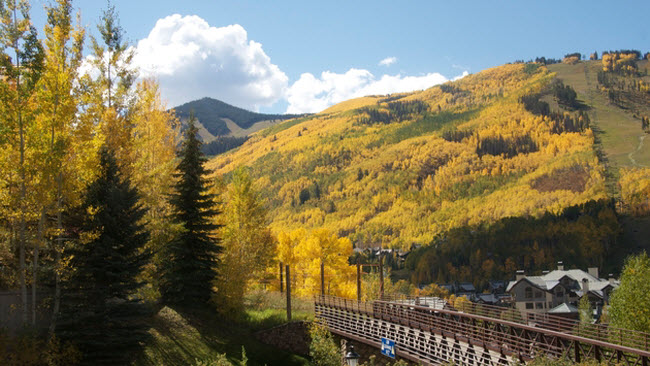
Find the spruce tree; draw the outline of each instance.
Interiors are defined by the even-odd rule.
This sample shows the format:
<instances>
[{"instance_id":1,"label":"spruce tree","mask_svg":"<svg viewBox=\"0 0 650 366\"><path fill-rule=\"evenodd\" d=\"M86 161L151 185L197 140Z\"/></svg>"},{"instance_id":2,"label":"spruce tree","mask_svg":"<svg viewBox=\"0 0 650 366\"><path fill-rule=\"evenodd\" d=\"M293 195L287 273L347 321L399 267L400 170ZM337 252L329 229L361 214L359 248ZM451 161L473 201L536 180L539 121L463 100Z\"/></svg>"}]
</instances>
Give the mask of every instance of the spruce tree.
<instances>
[{"instance_id":1,"label":"spruce tree","mask_svg":"<svg viewBox=\"0 0 650 366\"><path fill-rule=\"evenodd\" d=\"M180 161L177 167L175 189L170 200L172 205L174 222L182 226L180 233L163 248L160 281L160 290L163 302L168 305L191 306L204 306L209 302L213 293L213 284L216 274L216 256L220 250L219 240L210 234L219 227L214 224L212 218L219 213L215 207L214 195L208 192L207 170L203 167L206 160L201 151L201 143L197 137L197 128L191 116L179 156Z\"/></svg>"},{"instance_id":2,"label":"spruce tree","mask_svg":"<svg viewBox=\"0 0 650 366\"><path fill-rule=\"evenodd\" d=\"M146 306L135 294L144 284L136 280L151 256L144 248L149 235L144 230L141 220L145 212L138 204L138 193L121 175L113 154L104 148L100 153L100 170L98 178L89 186L80 216L78 244L68 253L71 257L70 267L74 269L65 285L61 318L56 332L62 339L73 342L83 354L83 364L106 365L126 364L147 336L147 328L143 317L148 314Z\"/></svg>"}]
</instances>

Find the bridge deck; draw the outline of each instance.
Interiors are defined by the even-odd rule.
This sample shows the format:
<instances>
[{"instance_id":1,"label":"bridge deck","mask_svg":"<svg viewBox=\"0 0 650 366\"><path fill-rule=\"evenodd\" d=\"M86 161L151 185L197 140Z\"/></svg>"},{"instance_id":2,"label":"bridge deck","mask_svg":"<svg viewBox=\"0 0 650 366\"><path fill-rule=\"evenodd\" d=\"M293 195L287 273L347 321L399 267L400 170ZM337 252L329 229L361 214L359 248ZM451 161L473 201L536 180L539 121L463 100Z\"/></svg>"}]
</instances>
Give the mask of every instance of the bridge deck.
<instances>
[{"instance_id":1,"label":"bridge deck","mask_svg":"<svg viewBox=\"0 0 650 366\"><path fill-rule=\"evenodd\" d=\"M402 357L429 365L434 365L452 361L457 364L476 365L501 365L516 362L525 362L542 355L552 358L565 358L575 362L590 359L613 364L648 366L648 334L604 327L599 325L580 326L578 322L542 314L522 314L511 309L466 304L462 311L438 304L415 299L408 300L363 302L320 295L315 300L317 318L335 333L378 347L381 343L381 338L389 338L396 342L397 354Z\"/></svg>"}]
</instances>

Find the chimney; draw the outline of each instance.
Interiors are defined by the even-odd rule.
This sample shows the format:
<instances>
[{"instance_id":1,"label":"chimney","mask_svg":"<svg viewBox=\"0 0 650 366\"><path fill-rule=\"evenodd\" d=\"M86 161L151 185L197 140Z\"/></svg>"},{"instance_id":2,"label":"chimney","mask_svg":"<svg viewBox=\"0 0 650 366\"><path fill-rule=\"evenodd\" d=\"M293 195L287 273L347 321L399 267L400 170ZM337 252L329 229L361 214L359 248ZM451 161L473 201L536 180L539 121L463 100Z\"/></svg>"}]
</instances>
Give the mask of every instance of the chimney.
<instances>
[{"instance_id":1,"label":"chimney","mask_svg":"<svg viewBox=\"0 0 650 366\"><path fill-rule=\"evenodd\" d=\"M564 266L562 261L558 261L557 264L558 264L557 269L561 271L565 270L564 269Z\"/></svg>"},{"instance_id":2,"label":"chimney","mask_svg":"<svg viewBox=\"0 0 650 366\"><path fill-rule=\"evenodd\" d=\"M518 281L526 277L525 275L525 271L523 270L517 270L516 273L516 281Z\"/></svg>"},{"instance_id":3,"label":"chimney","mask_svg":"<svg viewBox=\"0 0 650 366\"><path fill-rule=\"evenodd\" d=\"M542 273L544 275L548 274L550 271L548 270L543 270Z\"/></svg>"},{"instance_id":4,"label":"chimney","mask_svg":"<svg viewBox=\"0 0 650 366\"><path fill-rule=\"evenodd\" d=\"M587 278L583 278L582 281L582 289L583 293L587 293L589 290L589 280Z\"/></svg>"},{"instance_id":5,"label":"chimney","mask_svg":"<svg viewBox=\"0 0 650 366\"><path fill-rule=\"evenodd\" d=\"M590 267L589 266L588 271L589 274L597 279L599 278L599 274L598 267Z\"/></svg>"},{"instance_id":6,"label":"chimney","mask_svg":"<svg viewBox=\"0 0 650 366\"><path fill-rule=\"evenodd\" d=\"M608 276L609 283L612 285L614 285L615 279L612 273L611 272Z\"/></svg>"}]
</instances>

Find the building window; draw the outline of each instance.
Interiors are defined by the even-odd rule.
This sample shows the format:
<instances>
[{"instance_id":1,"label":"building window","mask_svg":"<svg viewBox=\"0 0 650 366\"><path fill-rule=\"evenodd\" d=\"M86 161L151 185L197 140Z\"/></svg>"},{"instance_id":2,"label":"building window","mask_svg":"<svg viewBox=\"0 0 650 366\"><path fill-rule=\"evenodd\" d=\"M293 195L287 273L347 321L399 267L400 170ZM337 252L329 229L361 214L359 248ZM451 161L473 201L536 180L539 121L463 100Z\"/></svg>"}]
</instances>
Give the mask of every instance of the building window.
<instances>
[{"instance_id":1,"label":"building window","mask_svg":"<svg viewBox=\"0 0 650 366\"><path fill-rule=\"evenodd\" d=\"M526 306L525 304L526 309L533 309L533 303L532 303L528 302L530 303L526 303Z\"/></svg>"},{"instance_id":2,"label":"building window","mask_svg":"<svg viewBox=\"0 0 650 366\"><path fill-rule=\"evenodd\" d=\"M564 297L564 292L562 290L558 290L556 293L557 297Z\"/></svg>"},{"instance_id":3,"label":"building window","mask_svg":"<svg viewBox=\"0 0 650 366\"><path fill-rule=\"evenodd\" d=\"M533 291L531 287L526 287L525 290L525 298L532 298L533 296Z\"/></svg>"},{"instance_id":4,"label":"building window","mask_svg":"<svg viewBox=\"0 0 650 366\"><path fill-rule=\"evenodd\" d=\"M543 307L543 303L538 302L536 303L535 304L536 309L542 309Z\"/></svg>"},{"instance_id":5,"label":"building window","mask_svg":"<svg viewBox=\"0 0 650 366\"><path fill-rule=\"evenodd\" d=\"M535 293L535 297L538 298L544 297L543 296L543 295L541 291L536 291Z\"/></svg>"}]
</instances>

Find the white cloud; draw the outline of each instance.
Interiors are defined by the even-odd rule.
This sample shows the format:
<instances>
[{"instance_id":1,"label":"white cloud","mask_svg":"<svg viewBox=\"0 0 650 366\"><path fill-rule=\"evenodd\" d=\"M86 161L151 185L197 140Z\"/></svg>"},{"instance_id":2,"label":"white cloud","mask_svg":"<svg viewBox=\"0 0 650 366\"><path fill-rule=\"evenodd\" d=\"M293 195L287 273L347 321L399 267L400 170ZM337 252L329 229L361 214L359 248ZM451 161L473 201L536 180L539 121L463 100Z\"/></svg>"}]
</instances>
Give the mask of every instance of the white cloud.
<instances>
[{"instance_id":1,"label":"white cloud","mask_svg":"<svg viewBox=\"0 0 650 366\"><path fill-rule=\"evenodd\" d=\"M173 106L208 96L245 108L256 110L261 106L269 106L282 98L288 85L288 76L273 64L263 50L261 44L248 39L246 30L238 24L218 28L211 26L199 16L183 16L175 14L158 20L148 37L139 41L134 61L140 69L141 77L156 77L159 81L163 97Z\"/></svg>"},{"instance_id":2,"label":"white cloud","mask_svg":"<svg viewBox=\"0 0 650 366\"><path fill-rule=\"evenodd\" d=\"M398 92L407 92L425 89L449 81L446 77L438 73L430 73L420 76L384 75L378 79L367 70L351 69L343 74L339 74L327 71L322 73L319 79L309 73L304 73L288 90L286 96L289 104L286 113L306 113L319 112L334 104L353 98L369 95L386 94ZM467 75L467 71L453 79L456 80Z\"/></svg>"},{"instance_id":3,"label":"white cloud","mask_svg":"<svg viewBox=\"0 0 650 366\"><path fill-rule=\"evenodd\" d=\"M469 75L469 72L467 71L463 71L462 74L453 78L452 81L454 81L464 78L464 77Z\"/></svg>"},{"instance_id":4,"label":"white cloud","mask_svg":"<svg viewBox=\"0 0 650 366\"><path fill-rule=\"evenodd\" d=\"M395 57L389 57L382 59L379 63L380 66L389 66L397 62L397 58Z\"/></svg>"},{"instance_id":5,"label":"white cloud","mask_svg":"<svg viewBox=\"0 0 650 366\"><path fill-rule=\"evenodd\" d=\"M257 111L261 106L270 106L281 100L287 100L287 113L318 112L332 105L349 99L366 95L404 92L425 89L449 80L438 72L417 76L407 76L400 74L376 77L368 70L352 68L342 74L325 71L318 78L310 73L303 74L289 87L288 77L278 66L273 64L262 48L260 43L250 40L245 29L238 24L215 28L198 16L183 16L175 14L158 20L148 36L137 43L134 61L142 77L154 77L160 82L162 97L166 99L171 107L208 96L241 107ZM388 66L397 62L397 57L387 57L378 64ZM465 72L454 80L468 74Z\"/></svg>"}]
</instances>

